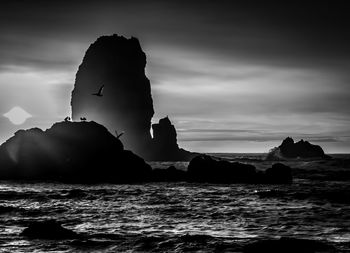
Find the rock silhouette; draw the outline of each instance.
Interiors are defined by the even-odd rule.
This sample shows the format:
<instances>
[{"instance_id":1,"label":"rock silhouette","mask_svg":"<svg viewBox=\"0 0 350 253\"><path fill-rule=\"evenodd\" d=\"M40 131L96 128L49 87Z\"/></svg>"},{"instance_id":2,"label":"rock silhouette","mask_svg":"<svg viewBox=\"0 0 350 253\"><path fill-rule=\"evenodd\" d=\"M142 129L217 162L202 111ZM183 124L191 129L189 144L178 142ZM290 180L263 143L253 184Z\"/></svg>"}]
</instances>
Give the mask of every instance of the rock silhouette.
<instances>
[{"instance_id":1,"label":"rock silhouette","mask_svg":"<svg viewBox=\"0 0 350 253\"><path fill-rule=\"evenodd\" d=\"M33 239L49 239L54 240L69 239L73 239L81 237L76 233L68 229L64 228L61 224L54 220L48 220L46 221L39 221L31 223L28 227L23 230L20 235L23 236Z\"/></svg>"},{"instance_id":2,"label":"rock silhouette","mask_svg":"<svg viewBox=\"0 0 350 253\"><path fill-rule=\"evenodd\" d=\"M186 181L187 179L187 175L186 171L181 170L177 169L173 166L168 167L170 168L164 169L154 169L152 172L152 181L159 182L173 182Z\"/></svg>"},{"instance_id":3,"label":"rock silhouette","mask_svg":"<svg viewBox=\"0 0 350 253\"><path fill-rule=\"evenodd\" d=\"M256 168L252 165L245 164L236 162L232 163L227 161L221 161L216 160L209 156L205 155L201 155L196 157L191 160L188 166L188 177L189 181L196 182L224 183L246 183L256 181Z\"/></svg>"},{"instance_id":4,"label":"rock silhouette","mask_svg":"<svg viewBox=\"0 0 350 253\"><path fill-rule=\"evenodd\" d=\"M142 157L147 160L191 160L190 152L178 148L176 140L176 131L170 121L163 124L164 119L152 127L156 133L156 137L153 141L150 134L151 122L154 112L150 81L145 75L146 55L142 50L138 39L133 37L129 39L115 34L111 36L103 36L97 39L88 49L76 75L75 83L71 99L72 117L74 121L82 117L86 117L102 124L112 133L115 129L126 132L123 138L123 142L126 148L131 150ZM92 94L96 96L91 96L92 92L97 92Z\"/></svg>"},{"instance_id":5,"label":"rock silhouette","mask_svg":"<svg viewBox=\"0 0 350 253\"><path fill-rule=\"evenodd\" d=\"M287 184L292 183L292 179L291 168L282 164L276 164L272 165L272 168L268 168L265 172L258 172L253 165L236 162L232 162L221 160L217 160L207 155L201 155L192 159L188 165L187 174L188 181L193 182L222 183L253 183L276 184Z\"/></svg>"},{"instance_id":6,"label":"rock silhouette","mask_svg":"<svg viewBox=\"0 0 350 253\"><path fill-rule=\"evenodd\" d=\"M311 144L307 141L301 140L300 141L295 143L293 139L289 137L285 138L287 139L284 139L281 145L271 150L267 156L268 161L269 160L277 160L287 158L320 158L324 159L331 158L325 154L323 150L320 146Z\"/></svg>"},{"instance_id":7,"label":"rock silhouette","mask_svg":"<svg viewBox=\"0 0 350 253\"><path fill-rule=\"evenodd\" d=\"M283 183L287 184L292 183L292 172L290 167L285 165L281 163L275 163L277 164L273 164L271 168L268 168L265 172L265 182L268 183Z\"/></svg>"},{"instance_id":8,"label":"rock silhouette","mask_svg":"<svg viewBox=\"0 0 350 253\"><path fill-rule=\"evenodd\" d=\"M334 252L334 248L331 246L326 244L319 241L310 240L304 239L299 239L293 238L283 237L279 239L270 239L258 241L250 244L244 247L243 252L246 253L254 253L267 252L276 253L283 252L290 253L301 252L305 253L324 252Z\"/></svg>"},{"instance_id":9,"label":"rock silhouette","mask_svg":"<svg viewBox=\"0 0 350 253\"><path fill-rule=\"evenodd\" d=\"M172 124L170 120L167 115L167 117L160 119L158 123L152 125L153 133L152 148L150 152L147 156L150 160L172 161L183 160L189 160L196 155L183 149L180 149L177 143L177 135L175 127Z\"/></svg>"},{"instance_id":10,"label":"rock silhouette","mask_svg":"<svg viewBox=\"0 0 350 253\"><path fill-rule=\"evenodd\" d=\"M88 49L76 75L76 78L71 100L72 116L73 120L77 120L81 117L85 117L105 125L112 133L115 128L125 132L123 139L125 147L138 154L143 155L151 141L150 129L151 125L151 120L154 113L150 83L145 74L146 56L142 50L138 39L133 37L129 39L122 36L113 35L99 37ZM102 84L104 88L103 98L90 95L100 89Z\"/></svg>"},{"instance_id":11,"label":"rock silhouette","mask_svg":"<svg viewBox=\"0 0 350 253\"><path fill-rule=\"evenodd\" d=\"M46 131L36 128L18 131L0 147L0 180L48 180L72 183L134 183L155 181L168 182L188 181L193 182L228 183L265 183L280 184L292 182L291 169L283 164L275 164L264 173L257 172L256 168L252 165L215 159L207 155L201 155L192 159L186 171L179 170L172 166L167 169L152 169L142 158L123 148L122 142L104 127L95 122L64 122L56 123Z\"/></svg>"},{"instance_id":12,"label":"rock silhouette","mask_svg":"<svg viewBox=\"0 0 350 253\"><path fill-rule=\"evenodd\" d=\"M0 146L0 179L51 180L69 182L87 183L108 182L114 183L133 182L142 182L148 179L151 171L151 167L145 163L143 159L134 154L130 151L124 150L122 142L114 136L104 127L94 122L60 122L53 125L50 129L43 131L37 128L17 131L16 134Z\"/></svg>"}]
</instances>

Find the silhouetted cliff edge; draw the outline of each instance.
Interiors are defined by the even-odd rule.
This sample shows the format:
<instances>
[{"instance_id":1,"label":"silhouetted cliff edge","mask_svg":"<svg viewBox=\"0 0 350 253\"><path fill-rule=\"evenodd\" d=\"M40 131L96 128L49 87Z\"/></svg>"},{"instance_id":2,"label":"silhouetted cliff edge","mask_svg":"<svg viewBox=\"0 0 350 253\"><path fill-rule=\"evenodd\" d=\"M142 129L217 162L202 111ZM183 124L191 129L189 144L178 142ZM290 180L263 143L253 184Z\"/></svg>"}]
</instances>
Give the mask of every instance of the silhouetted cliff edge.
<instances>
[{"instance_id":1,"label":"silhouetted cliff edge","mask_svg":"<svg viewBox=\"0 0 350 253\"><path fill-rule=\"evenodd\" d=\"M188 151L187 155L171 142L169 147L162 144L168 144L167 140L161 140L157 138L154 146L150 134L151 122L154 112L150 81L145 75L146 57L137 38L132 37L129 39L115 34L110 36L103 36L98 38L95 42L90 45L78 70L76 77L71 99L72 119L77 121L81 116L99 122L108 128L110 132L114 133L115 129L119 132L125 131L123 138L123 142L126 148L131 150L142 157L147 160L189 160ZM173 136L175 130L170 127L162 127L160 138ZM97 92L102 86L104 87L102 96L91 95ZM160 152L160 144L167 152ZM163 131L169 130L168 134ZM153 146L155 149L153 153Z\"/></svg>"},{"instance_id":2,"label":"silhouetted cliff edge","mask_svg":"<svg viewBox=\"0 0 350 253\"><path fill-rule=\"evenodd\" d=\"M312 144L307 141L301 140L300 141L295 143L293 139L289 137L285 138L287 139L284 139L281 145L272 149L268 154L266 158L268 160L276 160L292 158L314 158L329 159L330 157L326 155L325 154L323 150L320 146Z\"/></svg>"},{"instance_id":3,"label":"silhouetted cliff edge","mask_svg":"<svg viewBox=\"0 0 350 253\"><path fill-rule=\"evenodd\" d=\"M129 151L124 149L120 140L115 137L103 126L94 122L60 122L54 124L51 128L44 131L37 128L17 131L14 136L9 139L0 146L0 179L41 180L50 180L73 182L108 182L115 183L144 181L147 180L152 168L141 158Z\"/></svg>"}]
</instances>

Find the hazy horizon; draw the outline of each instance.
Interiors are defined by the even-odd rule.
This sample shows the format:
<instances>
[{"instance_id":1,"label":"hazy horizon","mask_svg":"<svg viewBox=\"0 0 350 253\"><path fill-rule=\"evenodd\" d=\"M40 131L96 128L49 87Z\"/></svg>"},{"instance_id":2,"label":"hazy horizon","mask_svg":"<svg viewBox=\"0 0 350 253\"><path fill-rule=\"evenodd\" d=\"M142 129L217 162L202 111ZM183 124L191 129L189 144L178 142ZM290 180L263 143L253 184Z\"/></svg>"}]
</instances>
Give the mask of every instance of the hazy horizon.
<instances>
[{"instance_id":1,"label":"hazy horizon","mask_svg":"<svg viewBox=\"0 0 350 253\"><path fill-rule=\"evenodd\" d=\"M70 114L70 100L76 72L88 47L100 36L115 34L138 38L147 57L146 74L151 83L155 113L153 123L168 115L177 130L179 147L198 152L261 153L279 145L288 135L296 140L303 139L322 146L326 153L350 153L350 86L348 70L350 63L348 18L344 2L319 1L317 5L310 3L286 2L282 3L245 1L223 1L219 3L208 1L190 1L183 3L164 1L77 1L70 3L35 1L30 2L5 0L0 11L0 143L4 142L17 130L33 127L48 128L56 121L61 121ZM32 116L22 125L14 125L3 115L17 106L22 108Z\"/></svg>"}]
</instances>

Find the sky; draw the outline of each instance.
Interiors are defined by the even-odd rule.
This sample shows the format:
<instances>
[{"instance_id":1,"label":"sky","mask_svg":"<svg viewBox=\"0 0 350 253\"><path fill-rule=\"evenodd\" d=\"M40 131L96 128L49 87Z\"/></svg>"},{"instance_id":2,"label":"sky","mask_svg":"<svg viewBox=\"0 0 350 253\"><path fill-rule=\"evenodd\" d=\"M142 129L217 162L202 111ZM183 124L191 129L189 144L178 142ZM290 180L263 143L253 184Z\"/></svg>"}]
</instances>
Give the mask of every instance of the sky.
<instances>
[{"instance_id":1,"label":"sky","mask_svg":"<svg viewBox=\"0 0 350 253\"><path fill-rule=\"evenodd\" d=\"M147 57L146 75L150 78L155 112L153 123L167 114L177 129L179 146L192 151L205 152L265 152L281 143L285 137L290 136L297 140L302 138L322 146L327 153L350 153L350 48L349 9L344 1L216 1L140 1L35 1L3 0L1 4L0 15L0 142L6 141L18 129L34 127L46 128L70 115L70 96L73 88L76 72L87 48L100 36L114 34L137 37ZM15 107L22 108L31 115L23 125L14 125L3 115Z\"/></svg>"}]
</instances>

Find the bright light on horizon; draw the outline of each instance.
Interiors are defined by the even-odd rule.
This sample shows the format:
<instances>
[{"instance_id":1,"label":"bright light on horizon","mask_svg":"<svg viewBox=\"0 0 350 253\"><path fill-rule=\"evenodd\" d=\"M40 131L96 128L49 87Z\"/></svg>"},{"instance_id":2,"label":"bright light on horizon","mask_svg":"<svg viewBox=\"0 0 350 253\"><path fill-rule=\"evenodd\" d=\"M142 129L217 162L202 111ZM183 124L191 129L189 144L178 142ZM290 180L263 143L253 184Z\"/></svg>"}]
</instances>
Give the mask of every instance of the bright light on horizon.
<instances>
[{"instance_id":1,"label":"bright light on horizon","mask_svg":"<svg viewBox=\"0 0 350 253\"><path fill-rule=\"evenodd\" d=\"M8 112L3 115L4 116L8 118L11 122L12 123L16 125L20 125L24 123L27 119L32 117L32 115L25 111L25 110L18 106L15 106Z\"/></svg>"}]
</instances>

